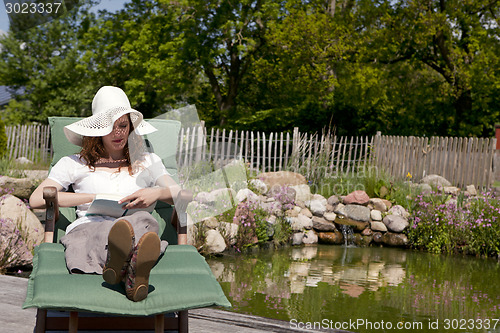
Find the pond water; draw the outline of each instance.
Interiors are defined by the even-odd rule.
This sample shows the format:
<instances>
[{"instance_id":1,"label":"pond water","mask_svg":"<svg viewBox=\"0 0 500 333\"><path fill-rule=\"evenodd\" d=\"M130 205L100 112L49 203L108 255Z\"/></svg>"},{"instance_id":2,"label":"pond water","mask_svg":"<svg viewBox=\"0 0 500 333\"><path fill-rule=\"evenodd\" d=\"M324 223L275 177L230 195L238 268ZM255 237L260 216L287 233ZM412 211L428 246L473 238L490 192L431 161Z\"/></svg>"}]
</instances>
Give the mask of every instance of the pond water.
<instances>
[{"instance_id":1,"label":"pond water","mask_svg":"<svg viewBox=\"0 0 500 333\"><path fill-rule=\"evenodd\" d=\"M276 250L261 250L248 254L229 255L206 259L228 298L233 305L232 311L288 321L293 328L303 328L320 331L326 329L341 329L352 332L390 332L395 331L418 332L500 332L500 263L496 260L457 256L446 256L392 248L365 248L319 245L307 247L292 247Z\"/></svg>"}]
</instances>

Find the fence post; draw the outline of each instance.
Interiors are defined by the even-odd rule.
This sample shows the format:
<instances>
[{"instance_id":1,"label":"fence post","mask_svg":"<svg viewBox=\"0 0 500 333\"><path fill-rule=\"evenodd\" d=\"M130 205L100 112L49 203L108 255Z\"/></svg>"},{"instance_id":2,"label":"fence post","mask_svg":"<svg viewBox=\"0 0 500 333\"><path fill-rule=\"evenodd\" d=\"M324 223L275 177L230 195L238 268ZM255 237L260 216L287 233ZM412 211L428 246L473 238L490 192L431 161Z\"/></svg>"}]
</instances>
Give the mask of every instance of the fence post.
<instances>
[{"instance_id":1,"label":"fence post","mask_svg":"<svg viewBox=\"0 0 500 333\"><path fill-rule=\"evenodd\" d=\"M496 147L493 164L493 170L494 172L493 181L500 181L500 123L496 124L495 125Z\"/></svg>"}]
</instances>

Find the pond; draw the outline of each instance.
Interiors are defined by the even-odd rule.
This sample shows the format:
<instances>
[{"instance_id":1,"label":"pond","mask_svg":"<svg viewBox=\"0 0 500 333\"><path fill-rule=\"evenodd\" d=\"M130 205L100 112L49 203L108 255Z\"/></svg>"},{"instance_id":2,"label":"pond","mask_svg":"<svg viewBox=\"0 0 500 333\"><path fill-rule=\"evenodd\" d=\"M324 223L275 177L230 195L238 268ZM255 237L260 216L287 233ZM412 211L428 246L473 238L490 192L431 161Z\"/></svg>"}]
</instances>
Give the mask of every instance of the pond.
<instances>
[{"instance_id":1,"label":"pond","mask_svg":"<svg viewBox=\"0 0 500 333\"><path fill-rule=\"evenodd\" d=\"M326 329L341 329L352 332L390 332L395 331L418 332L500 332L500 264L497 260L468 257L439 255L393 248L364 248L324 245L306 247L290 247L277 250L261 250L248 254L229 255L206 259L233 306L232 311L288 321L291 327L315 330Z\"/></svg>"}]
</instances>

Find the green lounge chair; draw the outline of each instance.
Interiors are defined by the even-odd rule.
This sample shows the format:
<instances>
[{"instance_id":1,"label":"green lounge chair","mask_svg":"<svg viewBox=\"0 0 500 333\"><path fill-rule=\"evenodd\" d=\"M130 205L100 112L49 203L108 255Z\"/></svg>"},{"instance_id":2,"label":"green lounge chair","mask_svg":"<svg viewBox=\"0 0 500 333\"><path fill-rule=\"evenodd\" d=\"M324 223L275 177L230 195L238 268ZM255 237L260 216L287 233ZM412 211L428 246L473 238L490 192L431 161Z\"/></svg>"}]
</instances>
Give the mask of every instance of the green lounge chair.
<instances>
[{"instance_id":1,"label":"green lounge chair","mask_svg":"<svg viewBox=\"0 0 500 333\"><path fill-rule=\"evenodd\" d=\"M43 332L50 330L102 330L111 329L115 331L153 329L158 333L166 330L188 331L188 309L216 306L231 306L204 259L193 246L177 243L178 236L186 233L186 227L181 227L174 208L166 203L158 202L153 214L160 225L160 238L169 241L168 248L151 272L150 281L150 292L147 298L140 302L133 302L127 299L121 286L110 286L104 282L101 275L81 274L70 274L66 267L63 246L57 242L65 233L66 226L76 219L75 208L58 208L56 188L44 188L47 210L45 227L45 242L36 248L33 263L33 271L29 279L26 298L23 308L34 307L38 308L35 332ZM159 130L145 137L149 148L161 157L168 171L177 178L177 166L175 160L180 123L175 121L153 119L148 121ZM68 142L62 128L80 118L54 117L49 119L54 156L52 166L63 156L79 152L80 147L75 146Z\"/></svg>"}]
</instances>

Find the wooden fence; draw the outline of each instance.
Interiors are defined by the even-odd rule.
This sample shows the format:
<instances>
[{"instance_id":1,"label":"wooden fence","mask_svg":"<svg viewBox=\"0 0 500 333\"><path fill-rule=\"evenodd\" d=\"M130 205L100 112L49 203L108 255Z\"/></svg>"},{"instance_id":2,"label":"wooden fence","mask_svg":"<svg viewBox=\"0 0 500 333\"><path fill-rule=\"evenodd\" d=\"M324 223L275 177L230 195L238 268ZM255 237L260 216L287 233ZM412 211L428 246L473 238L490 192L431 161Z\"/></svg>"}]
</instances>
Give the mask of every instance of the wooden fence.
<instances>
[{"instance_id":1,"label":"wooden fence","mask_svg":"<svg viewBox=\"0 0 500 333\"><path fill-rule=\"evenodd\" d=\"M314 176L331 176L341 172L354 174L360 166L366 166L369 162L369 154L370 148L373 143L373 137L339 137L326 134L317 134L300 133L296 127L293 132L275 132L269 133L248 131L216 130L212 128L208 134L204 127L181 129L177 159L179 167L190 167L201 161L212 161L216 167L220 167L235 159L242 159L253 171L260 172L289 170L301 173L307 178Z\"/></svg>"},{"instance_id":2,"label":"wooden fence","mask_svg":"<svg viewBox=\"0 0 500 333\"><path fill-rule=\"evenodd\" d=\"M368 137L339 137L328 133L316 134L300 133L297 127L293 132L279 132L267 133L255 131L240 131L212 129L208 131L204 126L182 128L179 137L177 159L179 167L189 167L201 161L212 161L217 168L237 159L243 160L253 170L257 172L287 170L299 172L308 178L337 175L353 175L361 169L374 166L384 170L395 178L403 179L410 172L413 181L418 181L427 174L440 174L458 187L473 184L481 188L491 185L494 179L492 174L496 139L490 138L413 137L385 136L379 135ZM44 125L19 125L6 128L8 143L9 158L13 159L24 156L33 161L47 161L51 159L49 126Z\"/></svg>"},{"instance_id":3,"label":"wooden fence","mask_svg":"<svg viewBox=\"0 0 500 333\"><path fill-rule=\"evenodd\" d=\"M374 145L374 160L377 166L381 167L394 177L403 178L410 173L413 181L417 181L429 174L439 174L455 185L461 187L472 184L480 188L490 186L493 181L493 157L495 153L496 138L467 138L445 137L433 137L429 138L419 137L382 136L375 136Z\"/></svg>"},{"instance_id":4,"label":"wooden fence","mask_svg":"<svg viewBox=\"0 0 500 333\"><path fill-rule=\"evenodd\" d=\"M7 139L7 150L9 159L16 159L20 157L25 157L32 161L45 163L51 159L50 144L50 130L48 125L17 125L15 126L7 126L5 127Z\"/></svg>"}]
</instances>

